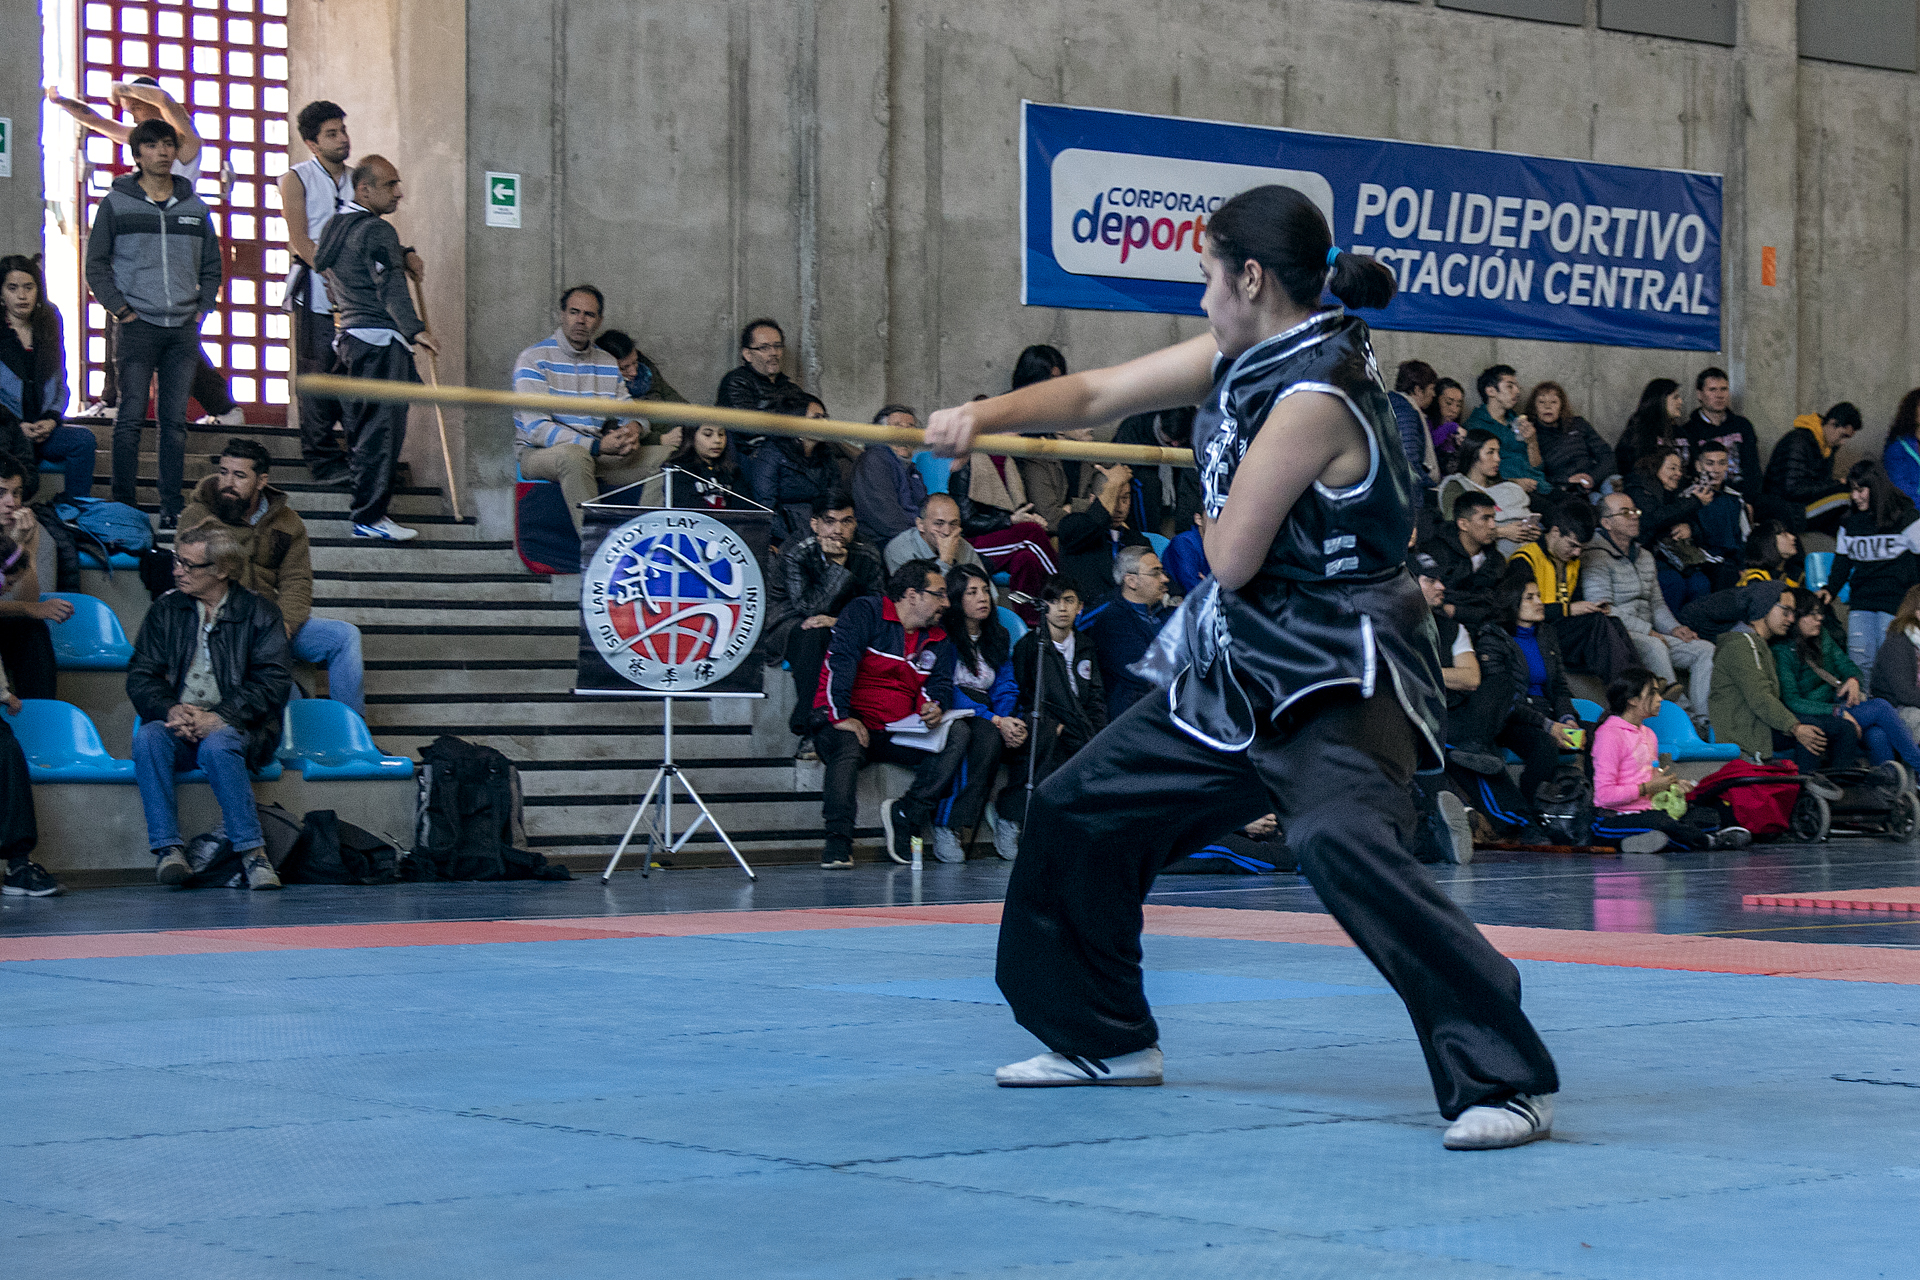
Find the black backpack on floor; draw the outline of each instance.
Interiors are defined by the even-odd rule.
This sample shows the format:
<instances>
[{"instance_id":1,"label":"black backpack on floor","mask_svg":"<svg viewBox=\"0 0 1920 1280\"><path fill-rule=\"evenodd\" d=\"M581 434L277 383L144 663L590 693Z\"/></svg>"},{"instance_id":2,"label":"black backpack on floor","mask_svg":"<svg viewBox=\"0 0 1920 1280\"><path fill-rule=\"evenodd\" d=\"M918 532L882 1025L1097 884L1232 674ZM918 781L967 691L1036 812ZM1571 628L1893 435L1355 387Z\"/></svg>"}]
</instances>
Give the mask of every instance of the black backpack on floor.
<instances>
[{"instance_id":1,"label":"black backpack on floor","mask_svg":"<svg viewBox=\"0 0 1920 1280\"><path fill-rule=\"evenodd\" d=\"M337 818L334 810L319 810L306 813L301 833L279 870L285 882L342 885L375 885L395 882L398 878L398 852L391 842Z\"/></svg>"},{"instance_id":2,"label":"black backpack on floor","mask_svg":"<svg viewBox=\"0 0 1920 1280\"><path fill-rule=\"evenodd\" d=\"M418 774L414 848L399 869L406 880L571 879L571 872L563 865L551 864L540 854L524 849L525 834L517 769L501 752L443 735L421 751L422 766Z\"/></svg>"}]
</instances>

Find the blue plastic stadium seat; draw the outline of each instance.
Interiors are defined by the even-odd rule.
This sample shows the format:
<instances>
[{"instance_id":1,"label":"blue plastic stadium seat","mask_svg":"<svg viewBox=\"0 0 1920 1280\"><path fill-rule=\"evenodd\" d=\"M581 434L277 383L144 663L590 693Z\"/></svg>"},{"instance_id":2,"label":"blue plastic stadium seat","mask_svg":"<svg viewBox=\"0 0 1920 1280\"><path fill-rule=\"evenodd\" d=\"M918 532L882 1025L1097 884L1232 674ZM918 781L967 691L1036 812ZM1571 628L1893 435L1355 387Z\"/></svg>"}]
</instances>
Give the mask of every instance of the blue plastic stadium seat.
<instances>
[{"instance_id":1,"label":"blue plastic stadium seat","mask_svg":"<svg viewBox=\"0 0 1920 1280\"><path fill-rule=\"evenodd\" d=\"M37 470L41 473L62 473L65 467L65 463L51 458L44 458L38 464Z\"/></svg>"},{"instance_id":2,"label":"blue plastic stadium seat","mask_svg":"<svg viewBox=\"0 0 1920 1280\"><path fill-rule=\"evenodd\" d=\"M1164 557L1171 540L1167 536L1153 532L1146 532L1145 536L1151 545L1152 549L1157 556Z\"/></svg>"},{"instance_id":3,"label":"blue plastic stadium seat","mask_svg":"<svg viewBox=\"0 0 1920 1280\"><path fill-rule=\"evenodd\" d=\"M23 699L18 717L0 710L22 746L28 762L30 781L37 783L73 782L84 783L134 783L134 762L110 757L94 724L81 708L55 700Z\"/></svg>"},{"instance_id":4,"label":"blue plastic stadium seat","mask_svg":"<svg viewBox=\"0 0 1920 1280\"><path fill-rule=\"evenodd\" d=\"M1598 704L1589 700L1576 697L1571 700L1577 717L1583 724L1592 725L1597 725L1605 714L1605 710Z\"/></svg>"},{"instance_id":5,"label":"blue plastic stadium seat","mask_svg":"<svg viewBox=\"0 0 1920 1280\"><path fill-rule=\"evenodd\" d=\"M116 552L111 554L108 564L103 564L98 555L83 550L79 555L79 564L82 569L101 570L113 568L139 569L139 561L137 557L125 552Z\"/></svg>"},{"instance_id":6,"label":"blue plastic stadium seat","mask_svg":"<svg viewBox=\"0 0 1920 1280\"><path fill-rule=\"evenodd\" d=\"M1739 757L1740 747L1733 743L1710 743L1700 738L1689 716L1674 703L1663 701L1660 710L1647 724L1654 730L1662 752L1671 753L1675 762L1730 760Z\"/></svg>"},{"instance_id":7,"label":"blue plastic stadium seat","mask_svg":"<svg viewBox=\"0 0 1920 1280\"><path fill-rule=\"evenodd\" d=\"M996 585L1003 586L1010 586L1010 574L1005 571L992 574L992 580Z\"/></svg>"},{"instance_id":8,"label":"blue plastic stadium seat","mask_svg":"<svg viewBox=\"0 0 1920 1280\"><path fill-rule=\"evenodd\" d=\"M1008 606L997 606L998 617L1009 633L1013 642L1017 644L1028 631L1027 625L1021 617Z\"/></svg>"},{"instance_id":9,"label":"blue plastic stadium seat","mask_svg":"<svg viewBox=\"0 0 1920 1280\"><path fill-rule=\"evenodd\" d=\"M913 456L913 461L923 480L929 495L946 493L951 464L951 460L937 457L930 451L918 451Z\"/></svg>"},{"instance_id":10,"label":"blue plastic stadium seat","mask_svg":"<svg viewBox=\"0 0 1920 1280\"><path fill-rule=\"evenodd\" d=\"M270 759L266 764L252 771L252 779L257 782L275 781L285 773L284 767L278 759ZM176 782L193 783L203 783L208 781L205 771L198 768L176 771ZM133 739L136 740L143 721L136 715L133 728Z\"/></svg>"},{"instance_id":11,"label":"blue plastic stadium seat","mask_svg":"<svg viewBox=\"0 0 1920 1280\"><path fill-rule=\"evenodd\" d=\"M117 617L104 601L89 595L68 592L42 593L41 600L61 599L69 603L75 611L66 622L49 625L58 668L64 670L127 670L133 650Z\"/></svg>"},{"instance_id":12,"label":"blue plastic stadium seat","mask_svg":"<svg viewBox=\"0 0 1920 1280\"><path fill-rule=\"evenodd\" d=\"M1830 552L1806 552L1804 559L1804 581L1807 589L1816 592L1824 588L1831 575L1834 553Z\"/></svg>"},{"instance_id":13,"label":"blue plastic stadium seat","mask_svg":"<svg viewBox=\"0 0 1920 1280\"><path fill-rule=\"evenodd\" d=\"M287 765L299 767L305 780L352 780L413 777L414 765L409 758L383 755L376 746L363 719L341 702L323 699L303 699L288 704L278 758Z\"/></svg>"}]
</instances>

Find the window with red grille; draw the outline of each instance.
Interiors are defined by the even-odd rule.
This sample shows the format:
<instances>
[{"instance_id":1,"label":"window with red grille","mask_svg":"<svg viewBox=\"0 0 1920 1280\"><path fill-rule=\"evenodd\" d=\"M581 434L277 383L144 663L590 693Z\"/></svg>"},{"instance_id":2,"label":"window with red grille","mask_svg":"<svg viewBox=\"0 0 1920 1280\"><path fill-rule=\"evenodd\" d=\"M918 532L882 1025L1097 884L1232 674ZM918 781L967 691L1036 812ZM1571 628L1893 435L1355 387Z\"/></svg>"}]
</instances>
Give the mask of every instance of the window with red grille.
<instances>
[{"instance_id":1,"label":"window with red grille","mask_svg":"<svg viewBox=\"0 0 1920 1280\"><path fill-rule=\"evenodd\" d=\"M281 305L290 252L276 182L288 163L287 0L84 0L79 6L80 95L104 116L116 116L107 94L112 82L150 75L187 109L203 144L199 193L212 209L226 255L226 281L218 309L207 315L201 337L210 361L229 378L234 399L252 421L284 423L289 396L290 320ZM80 200L88 226L112 181L131 167L124 148L97 134L84 134ZM100 397L105 377L105 311L89 298L84 311L84 389L88 400Z\"/></svg>"}]
</instances>

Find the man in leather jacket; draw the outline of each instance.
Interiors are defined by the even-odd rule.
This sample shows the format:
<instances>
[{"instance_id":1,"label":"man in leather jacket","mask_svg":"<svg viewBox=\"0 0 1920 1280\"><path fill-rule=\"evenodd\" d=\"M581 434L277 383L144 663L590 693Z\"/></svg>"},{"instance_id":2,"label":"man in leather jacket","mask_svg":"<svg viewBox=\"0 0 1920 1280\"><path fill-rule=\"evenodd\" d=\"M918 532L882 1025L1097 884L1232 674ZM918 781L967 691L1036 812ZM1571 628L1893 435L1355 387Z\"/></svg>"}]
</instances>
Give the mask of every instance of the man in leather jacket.
<instances>
[{"instance_id":1,"label":"man in leather jacket","mask_svg":"<svg viewBox=\"0 0 1920 1280\"><path fill-rule=\"evenodd\" d=\"M127 693L142 722L134 742L136 775L160 884L181 885L190 877L175 806L175 772L196 767L205 770L221 810L224 834L241 858L250 889L279 889L280 883L267 859L248 772L270 761L279 739L282 712L289 694L289 645L280 611L270 601L241 587L235 579L246 570L244 556L233 535L215 523L183 531L175 542L175 589L153 602L138 635L127 678Z\"/></svg>"},{"instance_id":2,"label":"man in leather jacket","mask_svg":"<svg viewBox=\"0 0 1920 1280\"><path fill-rule=\"evenodd\" d=\"M856 597L883 595L886 573L879 552L855 535L854 499L842 490L814 502L810 537L788 541L775 560L768 578L769 622L763 650L769 663L785 658L795 686L796 702L790 717L790 731L804 737L810 733L814 697L837 615ZM811 753L811 744L803 742L802 755Z\"/></svg>"}]
</instances>

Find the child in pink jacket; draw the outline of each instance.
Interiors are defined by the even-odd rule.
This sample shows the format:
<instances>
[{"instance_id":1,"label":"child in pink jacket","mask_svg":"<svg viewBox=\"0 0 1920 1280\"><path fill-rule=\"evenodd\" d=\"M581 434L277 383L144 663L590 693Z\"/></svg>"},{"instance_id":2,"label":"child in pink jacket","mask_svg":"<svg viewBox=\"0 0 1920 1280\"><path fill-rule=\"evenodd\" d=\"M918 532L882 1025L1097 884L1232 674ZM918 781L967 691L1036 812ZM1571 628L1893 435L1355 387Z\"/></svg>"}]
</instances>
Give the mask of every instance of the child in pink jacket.
<instances>
[{"instance_id":1,"label":"child in pink jacket","mask_svg":"<svg viewBox=\"0 0 1920 1280\"><path fill-rule=\"evenodd\" d=\"M1653 797L1678 784L1684 791L1691 786L1660 763L1658 738L1645 722L1657 714L1662 702L1659 679L1649 671L1635 666L1624 671L1608 688L1609 712L1595 731L1592 749L1596 813L1591 831L1596 842L1617 843L1623 852L1656 853L1672 844L1684 850L1745 848L1751 841L1751 833L1737 826L1708 830L1719 822L1714 810L1692 806L1681 820L1653 807Z\"/></svg>"}]
</instances>

